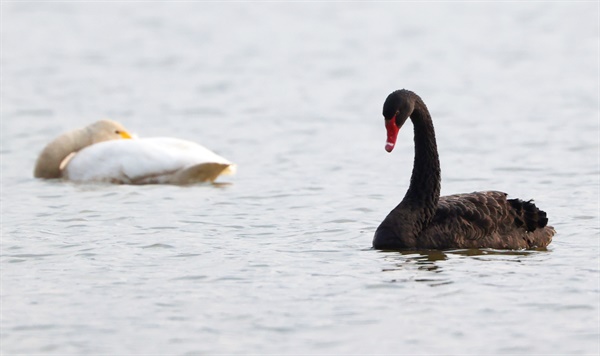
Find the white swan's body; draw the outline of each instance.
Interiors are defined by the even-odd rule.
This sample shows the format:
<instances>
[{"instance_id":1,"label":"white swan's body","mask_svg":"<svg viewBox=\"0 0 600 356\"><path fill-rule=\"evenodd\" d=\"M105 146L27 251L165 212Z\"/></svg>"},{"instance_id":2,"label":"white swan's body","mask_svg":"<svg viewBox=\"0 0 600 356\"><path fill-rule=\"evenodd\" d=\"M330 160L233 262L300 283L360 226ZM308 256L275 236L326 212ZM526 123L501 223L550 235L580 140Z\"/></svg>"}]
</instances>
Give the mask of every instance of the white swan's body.
<instances>
[{"instance_id":1,"label":"white swan's body","mask_svg":"<svg viewBox=\"0 0 600 356\"><path fill-rule=\"evenodd\" d=\"M63 175L66 179L79 182L104 182L126 184L187 184L206 181L212 181L222 174L231 174L235 173L235 167L231 162L202 146L190 141L165 137L163 138L147 138L106 141L89 146L77 153L66 165Z\"/></svg>"},{"instance_id":2,"label":"white swan's body","mask_svg":"<svg viewBox=\"0 0 600 356\"><path fill-rule=\"evenodd\" d=\"M121 124L110 120L101 120L84 128L71 131L59 136L46 146L37 159L34 176L38 178L61 178L78 182L102 182L122 184L176 184L180 185L201 182L214 181L220 174L234 174L235 166L231 162L204 147L192 142L174 138L151 138L133 139Z\"/></svg>"}]
</instances>

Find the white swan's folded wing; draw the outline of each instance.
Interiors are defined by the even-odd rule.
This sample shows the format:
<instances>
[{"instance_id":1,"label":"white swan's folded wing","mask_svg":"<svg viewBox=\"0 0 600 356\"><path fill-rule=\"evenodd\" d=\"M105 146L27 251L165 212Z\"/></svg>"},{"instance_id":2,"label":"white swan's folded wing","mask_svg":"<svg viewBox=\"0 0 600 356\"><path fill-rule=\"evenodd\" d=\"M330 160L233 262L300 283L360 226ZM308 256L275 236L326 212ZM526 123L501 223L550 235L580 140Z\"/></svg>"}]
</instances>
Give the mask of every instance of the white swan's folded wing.
<instances>
[{"instance_id":1,"label":"white swan's folded wing","mask_svg":"<svg viewBox=\"0 0 600 356\"><path fill-rule=\"evenodd\" d=\"M109 141L96 144L79 151L68 164L65 170L65 177L74 181L98 181L115 183L138 184L160 183L183 184L205 181L212 181L221 174L229 174L234 173L235 167L231 162L200 145L189 141L173 138L144 138L140 139Z\"/></svg>"}]
</instances>

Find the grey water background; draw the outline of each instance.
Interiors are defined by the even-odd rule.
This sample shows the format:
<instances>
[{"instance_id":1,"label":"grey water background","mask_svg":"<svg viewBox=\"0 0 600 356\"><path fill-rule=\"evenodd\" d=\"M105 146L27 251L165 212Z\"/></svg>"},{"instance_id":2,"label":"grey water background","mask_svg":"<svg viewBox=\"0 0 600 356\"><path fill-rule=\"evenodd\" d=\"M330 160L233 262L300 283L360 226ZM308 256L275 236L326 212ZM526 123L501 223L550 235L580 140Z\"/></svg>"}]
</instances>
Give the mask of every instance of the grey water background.
<instances>
[{"instance_id":1,"label":"grey water background","mask_svg":"<svg viewBox=\"0 0 600 356\"><path fill-rule=\"evenodd\" d=\"M1 209L1 354L599 354L599 200L598 125L599 107L598 2L132 2L2 2ZM508 192L510 196L536 200L558 232L546 251L445 251L381 252L370 249L372 236L380 221L401 199L408 186L413 160L412 124L403 127L393 154L387 154L381 108L386 95L401 87L420 93L433 115L440 152L443 194L495 189ZM141 136L174 136L199 142L238 164L238 175L221 179L222 185L154 186L85 185L32 179L32 170L38 152L56 135L102 118L116 119Z\"/></svg>"}]
</instances>

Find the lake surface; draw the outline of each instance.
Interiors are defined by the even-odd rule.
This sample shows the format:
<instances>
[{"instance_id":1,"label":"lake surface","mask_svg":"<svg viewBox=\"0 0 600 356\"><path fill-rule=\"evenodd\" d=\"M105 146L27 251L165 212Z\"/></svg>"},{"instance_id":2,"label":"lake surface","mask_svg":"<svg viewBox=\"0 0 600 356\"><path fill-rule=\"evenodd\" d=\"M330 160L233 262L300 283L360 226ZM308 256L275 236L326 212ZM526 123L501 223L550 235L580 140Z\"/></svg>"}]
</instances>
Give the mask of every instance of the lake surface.
<instances>
[{"instance_id":1,"label":"lake surface","mask_svg":"<svg viewBox=\"0 0 600 356\"><path fill-rule=\"evenodd\" d=\"M598 2L298 2L283 4L267 2L200 3L196 2L7 2L2 4L1 207L1 354L463 354L596 354L600 353L599 137ZM385 134L381 110L386 95L399 88L414 90L426 101L435 122L442 169L442 194L501 189L514 197L536 200L558 232L546 251L492 251L488 250L384 252L371 249L372 236L379 223L401 199L409 184L413 157L412 124L402 128L393 154L384 152ZM122 186L35 180L31 175L38 152L56 135L103 118L116 119L141 136L174 136L198 142L238 164L238 175L221 179L219 185L171 186Z\"/></svg>"}]
</instances>

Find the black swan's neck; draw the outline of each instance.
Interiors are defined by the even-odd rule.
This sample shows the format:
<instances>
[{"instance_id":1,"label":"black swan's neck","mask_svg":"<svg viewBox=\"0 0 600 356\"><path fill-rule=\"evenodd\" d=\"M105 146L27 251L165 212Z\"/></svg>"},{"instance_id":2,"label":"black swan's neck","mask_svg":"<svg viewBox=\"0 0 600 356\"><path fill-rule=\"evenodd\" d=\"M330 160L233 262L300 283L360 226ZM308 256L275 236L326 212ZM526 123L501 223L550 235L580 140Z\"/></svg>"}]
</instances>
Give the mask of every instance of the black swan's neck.
<instances>
[{"instance_id":1,"label":"black swan's neck","mask_svg":"<svg viewBox=\"0 0 600 356\"><path fill-rule=\"evenodd\" d=\"M440 192L441 172L434 129L432 120L428 110L423 101L417 97L414 105L414 109L410 117L413 123L414 128L415 156L413 169L409 188L404 198L398 207L401 210L409 210L411 215L416 214L417 222L422 228L430 222L435 212L439 200Z\"/></svg>"}]
</instances>

